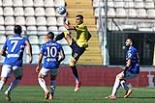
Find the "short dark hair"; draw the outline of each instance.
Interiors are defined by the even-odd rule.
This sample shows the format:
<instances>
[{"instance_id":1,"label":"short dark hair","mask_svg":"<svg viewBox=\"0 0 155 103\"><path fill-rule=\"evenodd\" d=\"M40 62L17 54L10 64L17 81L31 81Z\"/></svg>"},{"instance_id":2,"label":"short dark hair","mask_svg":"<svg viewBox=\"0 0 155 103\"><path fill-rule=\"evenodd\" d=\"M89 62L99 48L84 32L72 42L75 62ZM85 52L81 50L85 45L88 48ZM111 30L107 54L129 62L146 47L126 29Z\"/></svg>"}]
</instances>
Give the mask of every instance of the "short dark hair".
<instances>
[{"instance_id":1,"label":"short dark hair","mask_svg":"<svg viewBox=\"0 0 155 103\"><path fill-rule=\"evenodd\" d=\"M19 34L23 33L22 32L22 27L19 25L15 25L14 28L14 33Z\"/></svg>"},{"instance_id":2,"label":"short dark hair","mask_svg":"<svg viewBox=\"0 0 155 103\"><path fill-rule=\"evenodd\" d=\"M126 39L128 39L133 42L133 39L129 37Z\"/></svg>"},{"instance_id":3,"label":"short dark hair","mask_svg":"<svg viewBox=\"0 0 155 103\"><path fill-rule=\"evenodd\" d=\"M127 37L126 41L128 38L132 43L132 45L135 45L134 39L131 37Z\"/></svg>"},{"instance_id":4,"label":"short dark hair","mask_svg":"<svg viewBox=\"0 0 155 103\"><path fill-rule=\"evenodd\" d=\"M54 33L52 32L48 32L47 35L49 39L53 39L54 37Z\"/></svg>"},{"instance_id":5,"label":"short dark hair","mask_svg":"<svg viewBox=\"0 0 155 103\"><path fill-rule=\"evenodd\" d=\"M85 18L82 16L84 15L76 15L76 17L79 17L81 19Z\"/></svg>"}]
</instances>

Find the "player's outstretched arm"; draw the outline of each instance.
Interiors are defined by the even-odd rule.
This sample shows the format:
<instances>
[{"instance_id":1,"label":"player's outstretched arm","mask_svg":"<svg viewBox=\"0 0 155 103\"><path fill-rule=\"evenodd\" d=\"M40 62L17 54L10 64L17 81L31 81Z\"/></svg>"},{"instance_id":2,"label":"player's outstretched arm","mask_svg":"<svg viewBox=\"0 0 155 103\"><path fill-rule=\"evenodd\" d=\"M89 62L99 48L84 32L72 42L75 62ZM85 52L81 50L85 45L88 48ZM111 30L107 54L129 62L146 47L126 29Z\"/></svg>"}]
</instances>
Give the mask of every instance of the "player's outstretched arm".
<instances>
[{"instance_id":1,"label":"player's outstretched arm","mask_svg":"<svg viewBox=\"0 0 155 103\"><path fill-rule=\"evenodd\" d=\"M68 30L75 30L75 27L69 24L64 24L65 28Z\"/></svg>"},{"instance_id":2,"label":"player's outstretched arm","mask_svg":"<svg viewBox=\"0 0 155 103\"><path fill-rule=\"evenodd\" d=\"M29 63L32 63L32 58L33 60L32 55L32 47L29 41L26 41L26 45L28 49L29 61Z\"/></svg>"},{"instance_id":3,"label":"player's outstretched arm","mask_svg":"<svg viewBox=\"0 0 155 103\"><path fill-rule=\"evenodd\" d=\"M36 68L36 72L39 73L41 66L41 64L43 56L41 53L39 56L38 64Z\"/></svg>"}]
</instances>

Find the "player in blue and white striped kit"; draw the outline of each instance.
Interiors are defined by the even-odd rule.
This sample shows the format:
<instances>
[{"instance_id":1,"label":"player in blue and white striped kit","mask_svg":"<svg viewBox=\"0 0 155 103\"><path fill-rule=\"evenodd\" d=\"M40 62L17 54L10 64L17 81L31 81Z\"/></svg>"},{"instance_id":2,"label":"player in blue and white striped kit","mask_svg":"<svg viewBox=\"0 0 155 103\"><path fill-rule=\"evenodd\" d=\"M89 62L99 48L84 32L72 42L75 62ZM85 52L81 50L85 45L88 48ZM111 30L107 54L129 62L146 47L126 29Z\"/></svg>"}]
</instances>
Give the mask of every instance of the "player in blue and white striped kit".
<instances>
[{"instance_id":1,"label":"player in blue and white striped kit","mask_svg":"<svg viewBox=\"0 0 155 103\"><path fill-rule=\"evenodd\" d=\"M30 45L29 41L26 37L22 37L21 35L22 31L22 27L19 25L15 25L14 29L14 33L16 33L11 37L7 38L7 39L1 51L0 52L1 55L4 56L5 56L5 58L2 68L1 74L0 87L0 91L1 91L3 87L11 73L13 73L15 76L15 80L11 82L10 86L8 88L5 92L6 99L10 101L11 99L10 94L13 89L17 86L22 78L23 72L22 65L23 53L26 46L28 47L29 54L30 58L29 62L31 63L32 61L32 52L31 43Z\"/></svg>"},{"instance_id":2,"label":"player in blue and white striped kit","mask_svg":"<svg viewBox=\"0 0 155 103\"><path fill-rule=\"evenodd\" d=\"M139 58L137 50L133 45L133 42L131 38L128 38L125 43L126 45L127 48L128 46L128 50L126 54L126 65L124 71L123 71L116 76L115 82L113 87L112 94L109 96L104 98L112 99L116 99L116 95L117 91L121 85L124 89L125 89L126 93L124 96L124 98L126 98L130 96L132 92L132 89L129 89L128 84L127 86L126 80L134 78L138 75L140 71Z\"/></svg>"},{"instance_id":3,"label":"player in blue and white striped kit","mask_svg":"<svg viewBox=\"0 0 155 103\"><path fill-rule=\"evenodd\" d=\"M45 38L46 43L43 44L41 48L41 51L39 57L38 65L36 69L36 72L39 72L38 76L38 80L40 85L44 91L45 93L45 99L49 99L49 100L53 99L56 86L56 78L58 73L58 69L61 61L65 58L64 52L62 48L61 44L60 44L53 40L54 38L54 34L52 32L48 32L50 33L46 34L44 40ZM48 75L49 72L50 74L51 82L50 87L51 91L49 91L46 85L46 83L44 79L44 77ZM43 57L44 57L44 59L43 63L42 68L41 67L41 65ZM41 70L39 69L41 68Z\"/></svg>"}]
</instances>

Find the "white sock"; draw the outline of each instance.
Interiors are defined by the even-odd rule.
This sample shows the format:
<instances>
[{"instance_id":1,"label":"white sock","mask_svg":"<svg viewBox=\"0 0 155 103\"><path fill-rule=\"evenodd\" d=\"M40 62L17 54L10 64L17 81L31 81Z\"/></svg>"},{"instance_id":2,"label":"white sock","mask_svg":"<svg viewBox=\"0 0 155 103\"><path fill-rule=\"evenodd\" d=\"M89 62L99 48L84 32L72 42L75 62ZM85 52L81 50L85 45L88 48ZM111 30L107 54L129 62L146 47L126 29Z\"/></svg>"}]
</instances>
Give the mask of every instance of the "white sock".
<instances>
[{"instance_id":1,"label":"white sock","mask_svg":"<svg viewBox=\"0 0 155 103\"><path fill-rule=\"evenodd\" d=\"M45 92L49 92L48 88L47 87L44 79L40 78L38 78L38 81L40 85L44 91Z\"/></svg>"},{"instance_id":2,"label":"white sock","mask_svg":"<svg viewBox=\"0 0 155 103\"><path fill-rule=\"evenodd\" d=\"M56 87L56 80L52 80L51 82L51 86L50 86L52 94L53 92L54 94Z\"/></svg>"},{"instance_id":3,"label":"white sock","mask_svg":"<svg viewBox=\"0 0 155 103\"><path fill-rule=\"evenodd\" d=\"M117 90L119 89L120 85L120 79L118 78L116 78L115 81L112 92L111 96L116 96Z\"/></svg>"},{"instance_id":4,"label":"white sock","mask_svg":"<svg viewBox=\"0 0 155 103\"><path fill-rule=\"evenodd\" d=\"M4 81L1 80L0 83L0 92L2 90L4 85Z\"/></svg>"},{"instance_id":5,"label":"white sock","mask_svg":"<svg viewBox=\"0 0 155 103\"><path fill-rule=\"evenodd\" d=\"M125 80L122 80L120 83L124 90L125 89L127 92L129 89L129 88Z\"/></svg>"},{"instance_id":6,"label":"white sock","mask_svg":"<svg viewBox=\"0 0 155 103\"><path fill-rule=\"evenodd\" d=\"M10 92L11 91L19 84L20 80L19 79L15 79L17 80L12 81L9 86L7 90L5 91Z\"/></svg>"}]
</instances>

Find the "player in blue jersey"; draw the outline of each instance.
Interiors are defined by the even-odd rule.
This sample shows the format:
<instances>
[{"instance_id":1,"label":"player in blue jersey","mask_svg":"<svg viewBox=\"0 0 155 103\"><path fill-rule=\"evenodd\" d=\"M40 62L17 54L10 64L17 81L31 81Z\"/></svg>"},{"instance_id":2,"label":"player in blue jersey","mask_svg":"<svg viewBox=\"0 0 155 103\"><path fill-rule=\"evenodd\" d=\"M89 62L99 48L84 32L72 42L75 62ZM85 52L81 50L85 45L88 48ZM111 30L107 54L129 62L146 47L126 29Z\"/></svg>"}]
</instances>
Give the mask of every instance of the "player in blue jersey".
<instances>
[{"instance_id":1,"label":"player in blue jersey","mask_svg":"<svg viewBox=\"0 0 155 103\"><path fill-rule=\"evenodd\" d=\"M57 42L53 40L54 36L55 35L51 32L49 32L46 36L45 34L45 39L46 43L42 45L41 50L39 57L38 66L36 68L36 72L40 73L38 75L38 81L40 85L44 91L45 95L45 99L49 99L49 100L53 99L54 95L54 93L56 86L56 79L58 71L59 66L61 62L65 57L64 52L61 45L57 43ZM48 75L49 72L50 74L51 83L50 85L50 89L49 91L46 85L46 81L45 83L44 77ZM43 57L44 57L43 66L42 64L42 69L40 70Z\"/></svg>"},{"instance_id":2,"label":"player in blue jersey","mask_svg":"<svg viewBox=\"0 0 155 103\"><path fill-rule=\"evenodd\" d=\"M127 48L128 46L128 50L126 54L126 65L124 71L123 71L116 76L115 81L112 92L113 93L109 96L104 98L112 99L113 100L117 98L116 95L117 91L121 85L124 89L125 89L126 93L124 96L124 98L126 98L130 96L132 92L132 89L129 88L127 84L127 81L126 80L134 78L138 75L140 71L139 58L137 50L133 45L133 42L131 38L127 38L125 43L126 45Z\"/></svg>"},{"instance_id":3,"label":"player in blue jersey","mask_svg":"<svg viewBox=\"0 0 155 103\"><path fill-rule=\"evenodd\" d=\"M18 25L15 25L14 29L14 33L16 33L11 37L7 39L1 51L0 52L1 55L4 56L5 56L5 58L2 68L1 74L0 87L0 91L1 91L3 87L11 73L13 73L15 76L15 80L11 82L10 86L8 88L5 92L6 99L10 101L11 99L10 94L13 89L17 86L22 78L23 73L22 64L23 55L24 49L27 45L29 53L30 59L29 61L31 64L32 60L32 51L31 44L30 44L28 39L24 37L21 36L22 31L22 27Z\"/></svg>"}]
</instances>

